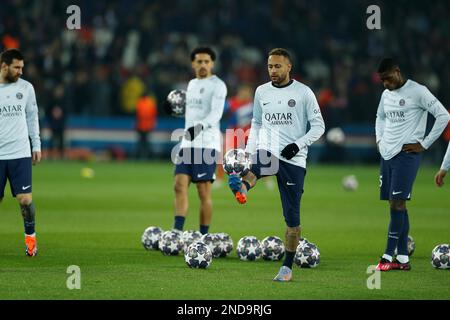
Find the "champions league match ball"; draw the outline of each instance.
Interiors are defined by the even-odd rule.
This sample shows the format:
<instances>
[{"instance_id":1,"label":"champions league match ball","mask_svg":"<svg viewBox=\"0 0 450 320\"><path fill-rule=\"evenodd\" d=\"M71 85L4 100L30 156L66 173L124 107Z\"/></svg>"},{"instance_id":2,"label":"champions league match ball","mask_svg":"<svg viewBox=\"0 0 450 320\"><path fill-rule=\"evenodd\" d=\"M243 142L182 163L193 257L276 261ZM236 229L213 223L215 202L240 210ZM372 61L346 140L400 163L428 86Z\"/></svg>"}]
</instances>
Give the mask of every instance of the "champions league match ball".
<instances>
[{"instance_id":1,"label":"champions league match ball","mask_svg":"<svg viewBox=\"0 0 450 320\"><path fill-rule=\"evenodd\" d=\"M213 257L219 257L221 254L221 246L220 248L221 243L220 236L219 238L218 234L212 233L208 233L206 234L205 234L201 237L201 241L208 246L212 253Z\"/></svg>"},{"instance_id":2,"label":"champions league match ball","mask_svg":"<svg viewBox=\"0 0 450 320\"><path fill-rule=\"evenodd\" d=\"M170 107L171 115L175 117L182 117L185 115L186 101L186 91L177 89L172 91L168 94L167 99L166 99Z\"/></svg>"},{"instance_id":3,"label":"champions league match ball","mask_svg":"<svg viewBox=\"0 0 450 320\"><path fill-rule=\"evenodd\" d=\"M224 171L228 174L239 174L243 176L250 170L251 162L250 158L246 156L245 150L241 149L230 149L225 155L223 161L223 167Z\"/></svg>"},{"instance_id":4,"label":"champions league match ball","mask_svg":"<svg viewBox=\"0 0 450 320\"><path fill-rule=\"evenodd\" d=\"M163 255L178 255L183 249L182 232L178 230L173 230L169 231L165 231L162 235L158 245L159 246L159 250L161 251Z\"/></svg>"},{"instance_id":5,"label":"champions league match ball","mask_svg":"<svg viewBox=\"0 0 450 320\"><path fill-rule=\"evenodd\" d=\"M238 241L237 248L237 254L239 258L240 259L244 261L254 261L260 258L262 254L261 246L260 242L256 237L252 236L245 236Z\"/></svg>"},{"instance_id":6,"label":"champions league match ball","mask_svg":"<svg viewBox=\"0 0 450 320\"><path fill-rule=\"evenodd\" d=\"M207 245L200 241L198 241L191 244L187 249L184 256L186 264L191 268L199 268L204 269L209 267L212 261L213 256L211 251Z\"/></svg>"},{"instance_id":7,"label":"champions league match ball","mask_svg":"<svg viewBox=\"0 0 450 320\"><path fill-rule=\"evenodd\" d=\"M439 245L438 245L432 250L431 261L432 266L438 269L450 269L450 248L449 244L441 244Z\"/></svg>"},{"instance_id":8,"label":"champions league match ball","mask_svg":"<svg viewBox=\"0 0 450 320\"><path fill-rule=\"evenodd\" d=\"M161 228L153 226L149 226L151 227L146 228L144 232L141 237L141 242L145 249L148 250L158 250L158 247L159 241L163 233L163 231Z\"/></svg>"},{"instance_id":9,"label":"champions league match ball","mask_svg":"<svg viewBox=\"0 0 450 320\"><path fill-rule=\"evenodd\" d=\"M302 268L315 268L320 262L320 252L318 248L315 244L308 242L303 242L298 245L294 259L295 264Z\"/></svg>"},{"instance_id":10,"label":"champions league match ball","mask_svg":"<svg viewBox=\"0 0 450 320\"><path fill-rule=\"evenodd\" d=\"M193 243L200 240L202 238L202 234L198 231L191 230L187 230L182 233L183 249L185 252L189 246Z\"/></svg>"},{"instance_id":11,"label":"champions league match ball","mask_svg":"<svg viewBox=\"0 0 450 320\"><path fill-rule=\"evenodd\" d=\"M415 242L413 238L409 234L408 236L408 240L407 244L408 252L408 256L410 256L414 253L415 249ZM398 255L397 248L394 251L394 255Z\"/></svg>"},{"instance_id":12,"label":"champions league match ball","mask_svg":"<svg viewBox=\"0 0 450 320\"><path fill-rule=\"evenodd\" d=\"M220 249L220 253L219 257L225 257L232 251L234 246L232 238L226 233L218 233L217 235L220 241L219 247Z\"/></svg>"},{"instance_id":13,"label":"champions league match ball","mask_svg":"<svg viewBox=\"0 0 450 320\"><path fill-rule=\"evenodd\" d=\"M342 185L344 189L350 191L354 191L358 189L359 184L357 179L355 175L347 175L349 176L345 176L342 180Z\"/></svg>"},{"instance_id":14,"label":"champions league match ball","mask_svg":"<svg viewBox=\"0 0 450 320\"><path fill-rule=\"evenodd\" d=\"M341 145L344 143L345 139L345 135L343 131L340 127L336 127L329 129L326 135L326 140L331 144L337 145Z\"/></svg>"},{"instance_id":15,"label":"champions league match ball","mask_svg":"<svg viewBox=\"0 0 450 320\"><path fill-rule=\"evenodd\" d=\"M262 256L264 260L273 261L277 261L282 259L285 253L285 246L283 242L280 237L274 236L268 236L261 241Z\"/></svg>"}]
</instances>

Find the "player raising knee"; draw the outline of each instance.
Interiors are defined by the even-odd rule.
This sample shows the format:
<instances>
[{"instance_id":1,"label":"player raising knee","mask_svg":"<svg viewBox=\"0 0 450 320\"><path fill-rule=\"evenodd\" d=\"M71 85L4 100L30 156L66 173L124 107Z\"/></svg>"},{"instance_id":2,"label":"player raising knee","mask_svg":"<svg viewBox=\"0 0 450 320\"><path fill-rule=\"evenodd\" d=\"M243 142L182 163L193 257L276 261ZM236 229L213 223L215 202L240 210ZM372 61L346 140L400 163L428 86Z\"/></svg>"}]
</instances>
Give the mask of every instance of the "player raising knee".
<instances>
[{"instance_id":1,"label":"player raising knee","mask_svg":"<svg viewBox=\"0 0 450 320\"><path fill-rule=\"evenodd\" d=\"M229 175L229 185L239 203L245 203L247 199L247 192L256 185L257 180L265 176L276 176L282 203L283 214L286 225L286 255L282 266L273 281L290 281L292 276L292 267L296 249L299 243L301 229L300 224L300 204L306 171L306 162L308 147L323 135L325 128L324 122L315 95L309 87L289 77L292 66L292 60L288 50L277 48L269 51L268 62L268 71L271 81L258 87L255 92L252 124L246 149L247 153L252 155L252 163L250 171L243 176ZM308 122L311 128L307 132Z\"/></svg>"}]
</instances>

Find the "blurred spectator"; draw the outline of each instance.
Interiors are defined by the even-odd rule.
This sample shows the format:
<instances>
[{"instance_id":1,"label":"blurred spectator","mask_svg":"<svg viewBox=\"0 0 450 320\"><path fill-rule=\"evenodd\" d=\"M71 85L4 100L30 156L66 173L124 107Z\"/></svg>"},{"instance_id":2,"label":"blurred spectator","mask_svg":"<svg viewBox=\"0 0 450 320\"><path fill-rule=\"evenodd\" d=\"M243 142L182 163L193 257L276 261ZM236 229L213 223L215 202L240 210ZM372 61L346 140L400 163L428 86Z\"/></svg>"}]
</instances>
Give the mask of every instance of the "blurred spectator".
<instances>
[{"instance_id":1,"label":"blurred spectator","mask_svg":"<svg viewBox=\"0 0 450 320\"><path fill-rule=\"evenodd\" d=\"M65 142L64 138L64 134L66 123L66 116L64 96L65 94L63 85L58 85L54 90L53 96L48 108L46 111L46 115L49 126L51 132L50 147L50 153L49 155L51 159L62 159L64 156Z\"/></svg>"},{"instance_id":2,"label":"blurred spectator","mask_svg":"<svg viewBox=\"0 0 450 320\"><path fill-rule=\"evenodd\" d=\"M137 159L144 160L148 159L150 152L149 143L148 141L150 132L155 128L156 124L157 112L156 101L154 97L148 94L144 94L137 100L136 111L136 129L138 136L137 152L136 157Z\"/></svg>"}]
</instances>

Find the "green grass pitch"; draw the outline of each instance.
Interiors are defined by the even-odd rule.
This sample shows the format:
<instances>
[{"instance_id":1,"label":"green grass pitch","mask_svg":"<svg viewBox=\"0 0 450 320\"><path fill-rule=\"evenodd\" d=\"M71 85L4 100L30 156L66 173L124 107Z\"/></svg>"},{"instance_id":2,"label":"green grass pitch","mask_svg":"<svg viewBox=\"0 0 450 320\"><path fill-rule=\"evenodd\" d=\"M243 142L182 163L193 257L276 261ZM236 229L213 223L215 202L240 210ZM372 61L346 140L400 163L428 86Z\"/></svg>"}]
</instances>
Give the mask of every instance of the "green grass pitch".
<instances>
[{"instance_id":1,"label":"green grass pitch","mask_svg":"<svg viewBox=\"0 0 450 320\"><path fill-rule=\"evenodd\" d=\"M99 163L90 165L96 171L93 179L81 178L80 169L87 165L80 163L45 162L34 168L33 196L37 210L37 225L39 254L35 259L24 256L23 225L17 203L11 198L8 185L5 198L0 207L0 299L450 299L450 270L435 270L430 263L431 250L437 244L450 242L450 181L440 190L433 185L433 176L437 168L421 167L416 181L412 201L408 203L411 223L411 233L416 243L416 250L412 257L412 272L395 271L381 274L381 289L369 290L366 285L368 265L376 264L384 249L389 218L387 203L378 200L379 173L377 167L309 166L301 208L303 235L318 246L321 252L321 263L316 269L294 269L293 281L289 283L275 283L271 280L278 270L281 262L245 262L238 260L235 249L228 258L216 258L207 270L188 269L182 256L167 257L156 251L145 251L140 242L142 231L151 224L166 229L172 228L173 218L172 164L166 163ZM236 244L240 237L253 234L260 239L269 235L277 235L283 238L285 229L278 190L270 191L261 183L249 193L249 201L245 206L238 205L225 185L213 191L214 213L211 232L228 232ZM190 208L185 229L198 229L198 203L195 187L190 187ZM81 273L81 290L68 290L66 284L68 277L67 268L72 265L80 266ZM342 176L355 173L361 184L356 192L345 192L341 186Z\"/></svg>"}]
</instances>

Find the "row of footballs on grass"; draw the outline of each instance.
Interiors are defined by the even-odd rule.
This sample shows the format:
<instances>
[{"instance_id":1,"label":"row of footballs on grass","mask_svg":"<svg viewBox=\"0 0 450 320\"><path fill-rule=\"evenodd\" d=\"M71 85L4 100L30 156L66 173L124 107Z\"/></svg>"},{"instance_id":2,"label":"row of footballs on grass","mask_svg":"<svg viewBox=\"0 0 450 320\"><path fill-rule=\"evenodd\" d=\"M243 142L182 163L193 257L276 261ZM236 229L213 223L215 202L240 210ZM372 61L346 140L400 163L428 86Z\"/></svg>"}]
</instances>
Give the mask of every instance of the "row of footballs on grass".
<instances>
[{"instance_id":1,"label":"row of footballs on grass","mask_svg":"<svg viewBox=\"0 0 450 320\"><path fill-rule=\"evenodd\" d=\"M190 256L202 255L206 255L206 258L200 258L203 262L203 259L209 260L207 252L211 252L211 261L213 257L226 257L233 250L234 246L233 241L229 235L225 233L212 233L203 235L197 231L183 231L176 230L164 231L158 227L151 226L146 229L141 237L141 241L144 247L148 250L159 250L165 255L177 255L184 251L186 260L186 255L190 252ZM255 236L245 236L238 241L236 250L239 259L246 261L254 261L260 258L270 261L277 261L283 259L285 252L285 247L283 242L278 236L269 236L260 241ZM320 253L317 246L305 239L301 239L297 248L294 261L299 267L313 268L317 266L320 260ZM189 246L199 242L203 243L209 250L204 249L201 245L195 249L189 250ZM200 254L191 251L201 251Z\"/></svg>"}]
</instances>

